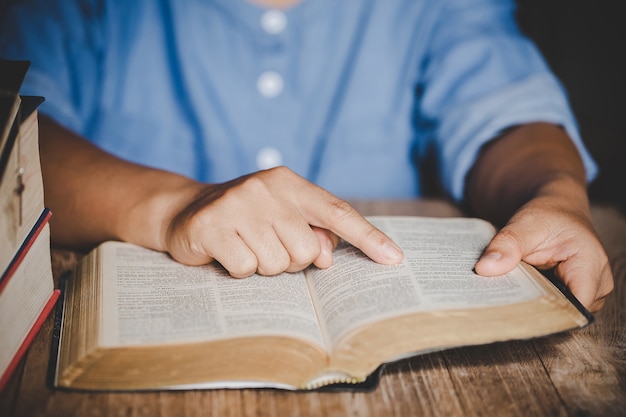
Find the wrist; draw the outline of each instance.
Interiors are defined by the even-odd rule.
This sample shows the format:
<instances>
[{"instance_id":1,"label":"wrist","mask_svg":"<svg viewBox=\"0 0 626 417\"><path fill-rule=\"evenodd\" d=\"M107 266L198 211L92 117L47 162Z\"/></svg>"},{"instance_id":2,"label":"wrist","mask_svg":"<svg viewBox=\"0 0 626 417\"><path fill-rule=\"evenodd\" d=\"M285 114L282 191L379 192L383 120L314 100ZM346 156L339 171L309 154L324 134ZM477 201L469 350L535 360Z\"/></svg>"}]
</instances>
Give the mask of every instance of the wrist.
<instances>
[{"instance_id":1,"label":"wrist","mask_svg":"<svg viewBox=\"0 0 626 417\"><path fill-rule=\"evenodd\" d=\"M141 191L132 196L133 202L129 207L128 213L124 214L119 223L118 229L120 240L129 242L160 251L167 251L166 239L168 228L175 216L189 204L205 185L189 178L166 172L158 171L152 171L141 181L141 185L136 187Z\"/></svg>"},{"instance_id":2,"label":"wrist","mask_svg":"<svg viewBox=\"0 0 626 417\"><path fill-rule=\"evenodd\" d=\"M485 217L499 225L505 224L514 213L529 202L541 197L556 197L555 203L561 198L566 202L574 202L578 205L587 207L586 180L584 167L577 149L567 135L560 127L543 123L533 123L511 129L484 147L469 175L466 184L466 200L470 208L480 216Z\"/></svg>"},{"instance_id":3,"label":"wrist","mask_svg":"<svg viewBox=\"0 0 626 417\"><path fill-rule=\"evenodd\" d=\"M585 181L579 177L563 174L559 174L541 184L536 191L533 199L543 199L551 201L561 206L567 207L572 211L578 211L585 215L585 217L590 217L590 205L587 190L587 186Z\"/></svg>"}]
</instances>

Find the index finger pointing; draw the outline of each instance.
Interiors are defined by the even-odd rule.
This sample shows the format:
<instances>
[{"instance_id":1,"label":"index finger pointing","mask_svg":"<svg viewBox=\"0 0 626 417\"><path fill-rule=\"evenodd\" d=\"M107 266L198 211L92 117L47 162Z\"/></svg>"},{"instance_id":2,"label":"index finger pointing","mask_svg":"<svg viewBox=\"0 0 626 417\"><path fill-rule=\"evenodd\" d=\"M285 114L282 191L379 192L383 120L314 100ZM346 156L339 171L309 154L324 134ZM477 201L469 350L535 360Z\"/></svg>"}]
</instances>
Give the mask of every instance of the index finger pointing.
<instances>
[{"instance_id":1,"label":"index finger pointing","mask_svg":"<svg viewBox=\"0 0 626 417\"><path fill-rule=\"evenodd\" d=\"M403 258L403 252L389 237L370 223L346 202L329 194L322 199L322 205L308 205L309 213L312 217L314 225L329 230L361 250L374 261L383 264L399 264Z\"/></svg>"}]
</instances>

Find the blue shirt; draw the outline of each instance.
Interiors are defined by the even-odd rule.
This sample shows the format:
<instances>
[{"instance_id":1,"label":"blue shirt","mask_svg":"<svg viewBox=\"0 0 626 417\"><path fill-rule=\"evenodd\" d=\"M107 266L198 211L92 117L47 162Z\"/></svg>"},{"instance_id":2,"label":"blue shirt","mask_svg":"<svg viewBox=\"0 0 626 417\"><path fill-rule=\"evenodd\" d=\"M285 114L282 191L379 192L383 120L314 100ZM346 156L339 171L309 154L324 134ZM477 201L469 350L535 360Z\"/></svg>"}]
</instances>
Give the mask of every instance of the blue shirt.
<instances>
[{"instance_id":1,"label":"blue shirt","mask_svg":"<svg viewBox=\"0 0 626 417\"><path fill-rule=\"evenodd\" d=\"M584 149L563 90L534 46L520 34L514 19L514 2L502 0L306 0L284 11L264 9L242 0L22 0L7 14L1 27L0 57L33 61L21 93L46 97L40 110L108 151L131 161L177 172L206 182L222 182L279 163L344 198L398 198L420 196L420 162L429 151L435 153L443 186L456 200L463 197L464 179L482 145L510 126L533 121L557 123L565 128L583 155L589 178L595 174L595 166Z\"/></svg>"}]
</instances>

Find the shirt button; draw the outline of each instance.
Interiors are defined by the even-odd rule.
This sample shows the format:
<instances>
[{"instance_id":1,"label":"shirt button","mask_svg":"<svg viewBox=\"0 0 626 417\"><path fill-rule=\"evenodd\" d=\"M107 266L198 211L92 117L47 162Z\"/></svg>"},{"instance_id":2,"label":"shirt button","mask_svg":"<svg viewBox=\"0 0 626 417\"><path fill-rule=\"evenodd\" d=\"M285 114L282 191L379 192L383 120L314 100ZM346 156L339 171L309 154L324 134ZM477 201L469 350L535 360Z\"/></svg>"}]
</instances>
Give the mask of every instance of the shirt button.
<instances>
[{"instance_id":1,"label":"shirt button","mask_svg":"<svg viewBox=\"0 0 626 417\"><path fill-rule=\"evenodd\" d=\"M283 79L281 75L276 72L272 71L266 71L260 75L257 81L257 87L259 92L264 96L270 98L276 97L282 92L283 88Z\"/></svg>"},{"instance_id":2,"label":"shirt button","mask_svg":"<svg viewBox=\"0 0 626 417\"><path fill-rule=\"evenodd\" d=\"M271 147L264 147L257 152L256 162L258 169L264 170L265 169L269 169L278 166L282 164L282 155L278 149Z\"/></svg>"},{"instance_id":3,"label":"shirt button","mask_svg":"<svg viewBox=\"0 0 626 417\"><path fill-rule=\"evenodd\" d=\"M285 28L287 23L287 19L285 13L279 10L267 10L261 17L261 25L264 30L270 34L278 34L282 32Z\"/></svg>"}]
</instances>

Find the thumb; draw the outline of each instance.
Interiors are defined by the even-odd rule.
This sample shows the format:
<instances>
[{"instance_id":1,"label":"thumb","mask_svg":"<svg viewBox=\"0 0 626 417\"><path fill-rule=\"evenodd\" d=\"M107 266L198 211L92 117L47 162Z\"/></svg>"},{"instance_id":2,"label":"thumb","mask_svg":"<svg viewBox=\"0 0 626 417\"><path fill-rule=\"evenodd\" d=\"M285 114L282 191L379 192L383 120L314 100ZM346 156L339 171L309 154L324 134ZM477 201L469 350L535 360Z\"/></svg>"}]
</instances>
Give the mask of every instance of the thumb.
<instances>
[{"instance_id":1,"label":"thumb","mask_svg":"<svg viewBox=\"0 0 626 417\"><path fill-rule=\"evenodd\" d=\"M505 227L495 235L475 266L475 270L477 274L485 276L494 276L506 274L515 268L517 264L521 261L524 254L524 247L521 238L509 228Z\"/></svg>"}]
</instances>

